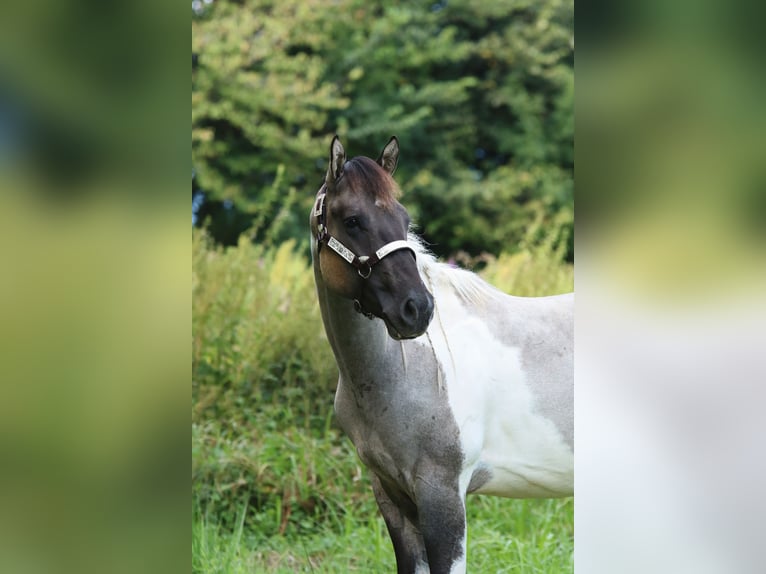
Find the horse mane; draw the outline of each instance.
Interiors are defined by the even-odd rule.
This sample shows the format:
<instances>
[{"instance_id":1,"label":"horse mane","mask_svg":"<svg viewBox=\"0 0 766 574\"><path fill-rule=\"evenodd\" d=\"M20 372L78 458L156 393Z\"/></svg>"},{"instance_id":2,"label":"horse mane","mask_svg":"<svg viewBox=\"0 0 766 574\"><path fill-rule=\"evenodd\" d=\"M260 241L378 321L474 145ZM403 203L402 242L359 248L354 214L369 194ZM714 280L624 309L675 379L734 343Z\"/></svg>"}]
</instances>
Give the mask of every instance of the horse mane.
<instances>
[{"instance_id":1,"label":"horse mane","mask_svg":"<svg viewBox=\"0 0 766 574\"><path fill-rule=\"evenodd\" d=\"M401 190L393 177L376 162L368 157L358 156L347 161L343 167L343 177L351 188L356 190L362 189L369 194L376 203L387 209L393 206L401 194Z\"/></svg>"},{"instance_id":2,"label":"horse mane","mask_svg":"<svg viewBox=\"0 0 766 574\"><path fill-rule=\"evenodd\" d=\"M408 241L413 247L417 255L418 268L420 273L426 280L426 285L430 287L445 285L450 288L465 302L471 304L485 304L505 294L485 281L475 273L439 261L428 249L421 238L411 231L408 235Z\"/></svg>"}]
</instances>

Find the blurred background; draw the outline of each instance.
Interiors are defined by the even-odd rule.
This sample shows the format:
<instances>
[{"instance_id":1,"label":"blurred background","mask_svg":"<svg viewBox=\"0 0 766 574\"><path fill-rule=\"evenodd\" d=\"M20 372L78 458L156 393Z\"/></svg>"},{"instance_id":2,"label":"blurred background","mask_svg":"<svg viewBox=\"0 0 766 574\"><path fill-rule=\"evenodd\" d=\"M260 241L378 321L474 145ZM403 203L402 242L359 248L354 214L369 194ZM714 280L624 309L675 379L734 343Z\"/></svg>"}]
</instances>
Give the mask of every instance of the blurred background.
<instances>
[{"instance_id":1,"label":"blurred background","mask_svg":"<svg viewBox=\"0 0 766 574\"><path fill-rule=\"evenodd\" d=\"M57 1L5 2L0 21L0 371L0 572L169 572L188 564L188 405L190 308L187 120L188 12L145 1L99 3L86 0Z\"/></svg>"},{"instance_id":2,"label":"blurred background","mask_svg":"<svg viewBox=\"0 0 766 574\"><path fill-rule=\"evenodd\" d=\"M575 560L578 573L754 573L766 570L766 552L756 533L766 508L759 493L766 480L766 426L761 407L766 396L766 354L763 328L766 323L766 131L766 77L762 72L764 37L758 29L764 17L763 3L700 1L578 4L577 188L578 192L575 433L576 437Z\"/></svg>"}]
</instances>

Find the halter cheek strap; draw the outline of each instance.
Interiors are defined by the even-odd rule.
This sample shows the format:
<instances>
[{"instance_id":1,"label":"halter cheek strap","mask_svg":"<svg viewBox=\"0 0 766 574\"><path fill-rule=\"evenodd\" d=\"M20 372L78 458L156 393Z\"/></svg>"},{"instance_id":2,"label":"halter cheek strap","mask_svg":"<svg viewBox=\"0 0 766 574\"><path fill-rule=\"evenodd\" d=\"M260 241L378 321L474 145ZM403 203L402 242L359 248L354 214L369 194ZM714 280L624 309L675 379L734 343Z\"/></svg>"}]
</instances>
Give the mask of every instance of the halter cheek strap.
<instances>
[{"instance_id":1,"label":"halter cheek strap","mask_svg":"<svg viewBox=\"0 0 766 574\"><path fill-rule=\"evenodd\" d=\"M370 256L358 256L329 233L326 226L326 207L324 202L326 193L321 193L316 200L313 212L313 216L317 218L317 250L321 250L322 245L325 244L341 257L356 268L361 278L367 279L370 275L374 266L387 255L402 249L409 249L414 254L416 253L406 240L397 240L387 243Z\"/></svg>"}]
</instances>

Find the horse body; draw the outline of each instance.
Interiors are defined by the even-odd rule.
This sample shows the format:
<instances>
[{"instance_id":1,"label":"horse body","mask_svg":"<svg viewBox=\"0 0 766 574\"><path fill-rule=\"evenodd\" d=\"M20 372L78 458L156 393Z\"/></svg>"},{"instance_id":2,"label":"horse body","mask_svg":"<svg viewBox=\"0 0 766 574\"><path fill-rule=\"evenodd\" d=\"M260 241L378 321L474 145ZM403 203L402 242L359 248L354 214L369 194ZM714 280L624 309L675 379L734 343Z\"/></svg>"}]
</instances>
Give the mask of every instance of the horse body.
<instances>
[{"instance_id":1,"label":"horse body","mask_svg":"<svg viewBox=\"0 0 766 574\"><path fill-rule=\"evenodd\" d=\"M431 282L438 312L422 342L433 343L435 353L446 372L446 393L460 432L465 471L471 478L466 491L519 498L571 495L573 470L572 361L573 295L535 298L512 297L495 290L475 276L425 259L425 273L445 275L441 282ZM460 293L460 285L467 282L475 290L475 295Z\"/></svg>"},{"instance_id":2,"label":"horse body","mask_svg":"<svg viewBox=\"0 0 766 574\"><path fill-rule=\"evenodd\" d=\"M464 573L466 566L465 496L471 492L521 498L567 496L572 493L573 446L572 413L572 295L538 298L516 298L497 291L475 275L437 262L411 234L407 241L417 257L417 276L433 299L433 320L423 321L427 302L420 302L420 321L427 326L405 338L394 338L400 328L389 325L389 315L381 312L385 320L369 320L337 285L329 285L320 261L327 256L316 239L312 244L315 277L323 322L340 371L334 407L340 424L355 445L362 461L372 472L373 489L393 542L399 572ZM398 267L412 264L409 252L401 250L391 255L379 273L382 281Z\"/></svg>"}]
</instances>

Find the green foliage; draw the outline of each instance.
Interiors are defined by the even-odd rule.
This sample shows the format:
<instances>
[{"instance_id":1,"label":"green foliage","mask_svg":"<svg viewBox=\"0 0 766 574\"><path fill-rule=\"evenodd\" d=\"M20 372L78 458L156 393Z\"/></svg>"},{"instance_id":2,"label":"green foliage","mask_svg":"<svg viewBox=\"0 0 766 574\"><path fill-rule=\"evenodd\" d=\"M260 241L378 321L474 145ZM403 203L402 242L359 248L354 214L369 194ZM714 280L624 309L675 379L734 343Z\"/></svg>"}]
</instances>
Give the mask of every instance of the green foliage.
<instances>
[{"instance_id":1,"label":"green foliage","mask_svg":"<svg viewBox=\"0 0 766 574\"><path fill-rule=\"evenodd\" d=\"M360 0L216 1L193 17L193 51L198 59L192 70L192 159L195 172L193 190L204 190L208 202L230 200L228 208L270 225L281 210L279 239L305 240L305 216L325 169L330 135L340 133L350 154L375 156L389 135L397 134L403 147L397 177L405 192L405 203L438 254L446 256L462 249L473 255L515 251L527 225L539 217L551 224L563 214L571 219L573 206L573 3L561 0L485 2L372 2ZM266 196L277 179L280 199L294 195L287 209ZM572 260L571 242L563 255ZM253 234L260 240L264 227ZM233 217L224 211L214 217Z\"/></svg>"},{"instance_id":2,"label":"green foliage","mask_svg":"<svg viewBox=\"0 0 766 574\"><path fill-rule=\"evenodd\" d=\"M528 296L551 295L572 292L574 288L574 269L572 264L563 263L563 254L567 247L570 228L566 225L569 221L563 218L560 224L547 231L542 229L542 219L538 218L528 230L520 245L520 250L514 253L502 253L499 257L487 256L484 261L488 265L480 272L483 278L500 289L518 296Z\"/></svg>"},{"instance_id":3,"label":"green foliage","mask_svg":"<svg viewBox=\"0 0 766 574\"><path fill-rule=\"evenodd\" d=\"M237 248L213 247L204 232L195 230L193 237L193 270L192 363L195 395L200 409L218 409L228 415L237 411L239 423L264 401L280 401L284 389L331 389L334 382L332 360L319 315L311 270L303 256L295 251L293 242L289 241L270 251L243 238ZM308 406L299 412L306 426L317 423L309 418L310 410Z\"/></svg>"},{"instance_id":4,"label":"green foliage","mask_svg":"<svg viewBox=\"0 0 766 574\"><path fill-rule=\"evenodd\" d=\"M284 198L313 166L317 155L327 147L325 139L329 110L347 105L334 85L323 80L326 64L317 52L326 40L320 32L326 10L317 10L316 2L275 2L268 0L249 0L243 3L218 0L192 20L192 50L197 59L192 71L192 159L196 182L212 199L229 201L232 208L252 217L271 220L280 209L264 190L276 187ZM295 217L285 236L297 236L305 220L296 209L290 211ZM301 205L306 213L311 199L307 194Z\"/></svg>"},{"instance_id":5,"label":"green foliage","mask_svg":"<svg viewBox=\"0 0 766 574\"><path fill-rule=\"evenodd\" d=\"M305 527L301 520L318 512L334 512L354 499L349 490L335 500L329 500L321 485L336 480L338 458L355 460L356 455L331 424L333 392L338 376L320 317L311 270L303 255L296 252L292 241L270 250L242 238L237 248L214 246L204 232L196 230L193 235L193 311L192 320L193 480L195 496L231 524L242 501L249 501L253 510L276 530ZM361 475L360 463L356 462L355 476Z\"/></svg>"},{"instance_id":6,"label":"green foliage","mask_svg":"<svg viewBox=\"0 0 766 574\"><path fill-rule=\"evenodd\" d=\"M338 373L321 322L310 263L292 241L272 247L254 244L243 236L236 247L217 246L203 230L193 230L192 409L193 572L393 572L394 556L383 521L376 507L367 473L350 442L335 425L332 404ZM469 500L469 555L472 568L480 572L522 571L558 574L572 570L572 500L517 501L473 496ZM562 226L544 234L542 222L528 232L522 258L502 255L489 261L483 273L504 289L511 285L516 293L543 295L571 288L571 266L560 263Z\"/></svg>"}]
</instances>

